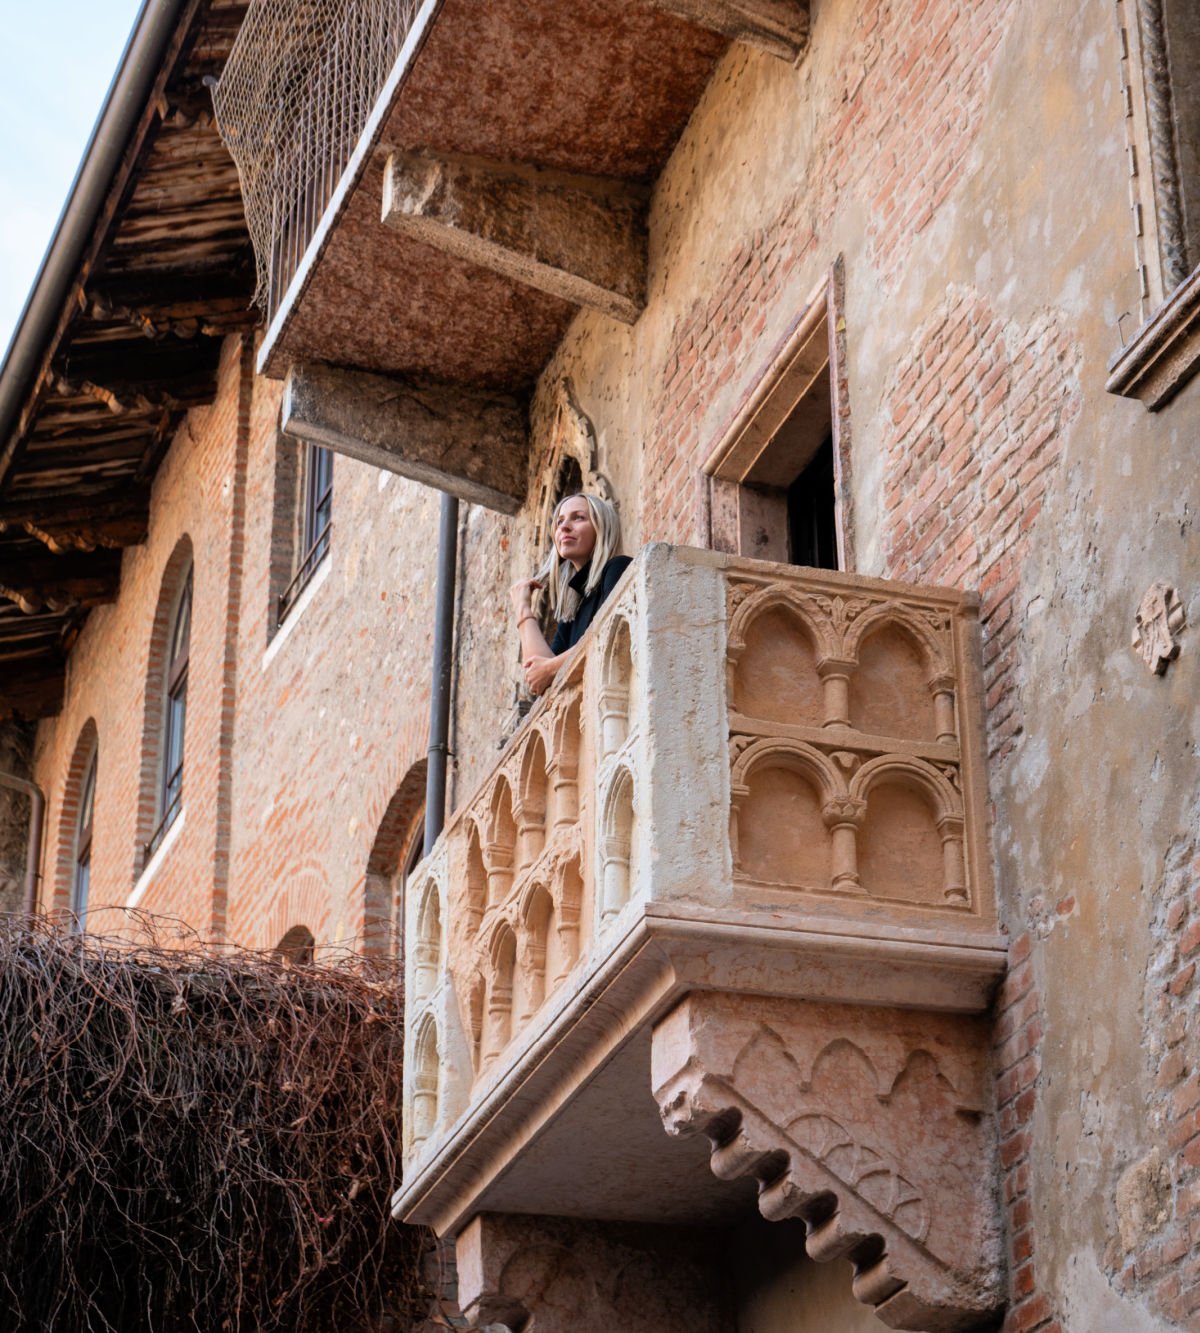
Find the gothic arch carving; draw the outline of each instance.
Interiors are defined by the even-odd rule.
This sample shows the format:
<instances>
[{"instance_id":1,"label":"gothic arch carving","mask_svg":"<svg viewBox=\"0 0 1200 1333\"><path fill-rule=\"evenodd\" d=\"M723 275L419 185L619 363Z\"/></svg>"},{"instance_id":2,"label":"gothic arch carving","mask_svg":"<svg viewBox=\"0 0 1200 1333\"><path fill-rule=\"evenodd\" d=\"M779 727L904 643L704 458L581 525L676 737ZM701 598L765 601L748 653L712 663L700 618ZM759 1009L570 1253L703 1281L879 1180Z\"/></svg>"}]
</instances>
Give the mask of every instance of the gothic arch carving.
<instances>
[{"instance_id":1,"label":"gothic arch carving","mask_svg":"<svg viewBox=\"0 0 1200 1333\"><path fill-rule=\"evenodd\" d=\"M602 651L601 683L599 697L601 744L601 753L606 756L614 753L621 748L629 734L633 708L634 672L632 649L632 628L627 616L616 614L609 622Z\"/></svg>"},{"instance_id":2,"label":"gothic arch carving","mask_svg":"<svg viewBox=\"0 0 1200 1333\"><path fill-rule=\"evenodd\" d=\"M818 613L808 598L785 585L773 583L737 601L729 620L728 639L728 652L735 661L745 650L749 631L755 621L772 610L779 610L790 616L805 630L813 645L818 658L837 655L837 644L830 634L826 617Z\"/></svg>"},{"instance_id":3,"label":"gothic arch carving","mask_svg":"<svg viewBox=\"0 0 1200 1333\"><path fill-rule=\"evenodd\" d=\"M923 655L931 680L951 672L953 667L946 657L943 642L932 626L910 609L897 602L883 602L871 606L849 621L844 636L842 655L854 661L858 661L863 643L870 637L890 625L894 625L913 639Z\"/></svg>"},{"instance_id":4,"label":"gothic arch carving","mask_svg":"<svg viewBox=\"0 0 1200 1333\"><path fill-rule=\"evenodd\" d=\"M748 794L748 781L755 771L761 768L788 767L805 772L817 785L824 803L848 795L845 777L828 756L805 742L790 739L762 738L751 743L736 755L732 764L731 777L735 800Z\"/></svg>"},{"instance_id":5,"label":"gothic arch carving","mask_svg":"<svg viewBox=\"0 0 1200 1333\"><path fill-rule=\"evenodd\" d=\"M425 1014L421 1020L414 1043L413 1106L412 1136L414 1143L423 1142L433 1131L438 1118L440 1095L440 1043L437 1023L432 1014Z\"/></svg>"},{"instance_id":6,"label":"gothic arch carving","mask_svg":"<svg viewBox=\"0 0 1200 1333\"><path fill-rule=\"evenodd\" d=\"M601 920L606 921L615 916L630 898L634 870L636 832L635 779L630 769L622 763L614 769L610 776L605 796L600 829L601 874Z\"/></svg>"},{"instance_id":7,"label":"gothic arch carving","mask_svg":"<svg viewBox=\"0 0 1200 1333\"><path fill-rule=\"evenodd\" d=\"M849 795L866 801L873 786L889 779L920 787L934 804L938 819L962 816L961 797L947 778L932 765L918 758L893 754L876 756L866 763L853 775L849 785Z\"/></svg>"}]
</instances>

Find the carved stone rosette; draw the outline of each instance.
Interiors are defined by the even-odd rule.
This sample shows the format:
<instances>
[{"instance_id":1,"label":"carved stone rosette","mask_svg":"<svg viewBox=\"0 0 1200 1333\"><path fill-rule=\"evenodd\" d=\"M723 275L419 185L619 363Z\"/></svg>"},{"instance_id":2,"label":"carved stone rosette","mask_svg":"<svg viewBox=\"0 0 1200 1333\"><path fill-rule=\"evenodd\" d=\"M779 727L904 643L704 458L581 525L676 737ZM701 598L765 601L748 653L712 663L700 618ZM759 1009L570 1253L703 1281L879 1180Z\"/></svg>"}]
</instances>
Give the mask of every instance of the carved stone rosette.
<instances>
[{"instance_id":1,"label":"carved stone rosette","mask_svg":"<svg viewBox=\"0 0 1200 1333\"><path fill-rule=\"evenodd\" d=\"M927 1333L978 1328L1003 1305L1003 1253L993 1129L986 1115L987 1033L979 1018L715 993L693 993L654 1028L652 1086L665 1127L672 1135L704 1134L711 1143L711 1169L722 1180L750 1176L758 1180L760 1212L771 1221L797 1216L807 1223L807 1253L820 1262L846 1256L854 1266L853 1294L890 1327Z\"/></svg>"}]
</instances>

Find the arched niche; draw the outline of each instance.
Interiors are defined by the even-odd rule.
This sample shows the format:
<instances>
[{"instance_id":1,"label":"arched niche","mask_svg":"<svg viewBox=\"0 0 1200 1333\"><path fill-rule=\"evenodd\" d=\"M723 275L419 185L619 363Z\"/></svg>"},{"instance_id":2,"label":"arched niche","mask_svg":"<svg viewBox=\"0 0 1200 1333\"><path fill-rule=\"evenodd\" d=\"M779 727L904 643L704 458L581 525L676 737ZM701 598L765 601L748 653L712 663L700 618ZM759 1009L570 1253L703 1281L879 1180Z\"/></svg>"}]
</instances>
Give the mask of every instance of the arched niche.
<instances>
[{"instance_id":1,"label":"arched niche","mask_svg":"<svg viewBox=\"0 0 1200 1333\"><path fill-rule=\"evenodd\" d=\"M568 859L561 865L556 920L558 942L556 970L552 971L548 968L548 974L556 981L564 979L579 956L584 888L582 869L578 856Z\"/></svg>"},{"instance_id":2,"label":"arched niche","mask_svg":"<svg viewBox=\"0 0 1200 1333\"><path fill-rule=\"evenodd\" d=\"M526 1018L535 1013L542 1003L547 992L547 978L556 977L558 970L558 938L554 928L554 904L549 892L544 885L536 885L529 895L523 912L524 964L521 970L521 1014Z\"/></svg>"},{"instance_id":3,"label":"arched niche","mask_svg":"<svg viewBox=\"0 0 1200 1333\"><path fill-rule=\"evenodd\" d=\"M431 1135L437 1123L440 1091L440 1046L436 1021L431 1015L426 1015L419 1028L414 1048L414 1060L412 1110L413 1114L412 1139L414 1144L419 1144Z\"/></svg>"},{"instance_id":4,"label":"arched niche","mask_svg":"<svg viewBox=\"0 0 1200 1333\"><path fill-rule=\"evenodd\" d=\"M418 912L414 958L414 985L417 998L422 999L428 996L436 985L442 962L442 921L440 888L436 880L431 879L425 887Z\"/></svg>"},{"instance_id":5,"label":"arched niche","mask_svg":"<svg viewBox=\"0 0 1200 1333\"><path fill-rule=\"evenodd\" d=\"M485 977L480 973L476 973L471 982L468 994L467 1007L467 1027L473 1071L479 1071L481 1060L486 992Z\"/></svg>"},{"instance_id":6,"label":"arched niche","mask_svg":"<svg viewBox=\"0 0 1200 1333\"><path fill-rule=\"evenodd\" d=\"M825 801L822 786L816 774L790 754L776 754L763 759L748 772L737 805L736 845L739 873L752 880L809 889L829 889L833 880L832 836L823 816Z\"/></svg>"},{"instance_id":7,"label":"arched niche","mask_svg":"<svg viewBox=\"0 0 1200 1333\"><path fill-rule=\"evenodd\" d=\"M744 646L737 655L733 673L732 694L734 709L742 715L768 721L821 725L824 720L824 690L817 671L818 652L816 636L797 611L784 603L767 603L749 622L744 631Z\"/></svg>"},{"instance_id":8,"label":"arched niche","mask_svg":"<svg viewBox=\"0 0 1200 1333\"><path fill-rule=\"evenodd\" d=\"M520 808L518 834L517 871L533 862L541 852L544 846L547 808L548 768L547 748L540 730L534 730L524 750L521 767Z\"/></svg>"},{"instance_id":9,"label":"arched niche","mask_svg":"<svg viewBox=\"0 0 1200 1333\"><path fill-rule=\"evenodd\" d=\"M867 734L914 740L936 740L938 735L931 681L936 672L928 650L909 626L894 618L880 618L858 643L857 662L850 679L850 722L853 727Z\"/></svg>"},{"instance_id":10,"label":"arched niche","mask_svg":"<svg viewBox=\"0 0 1200 1333\"><path fill-rule=\"evenodd\" d=\"M940 827L941 815L935 794L922 779L890 766L863 786L867 809L858 836L858 868L863 888L869 896L932 906L946 903L945 855Z\"/></svg>"},{"instance_id":11,"label":"arched niche","mask_svg":"<svg viewBox=\"0 0 1200 1333\"><path fill-rule=\"evenodd\" d=\"M611 622L603 656L600 696L600 724L602 753L606 756L616 752L624 743L629 733L634 687L634 671L629 620L624 616L617 616Z\"/></svg>"},{"instance_id":12,"label":"arched niche","mask_svg":"<svg viewBox=\"0 0 1200 1333\"><path fill-rule=\"evenodd\" d=\"M614 773L605 799L602 823L601 850L601 918L603 923L615 916L629 899L636 869L635 864L637 834L634 780L628 769L621 767Z\"/></svg>"},{"instance_id":13,"label":"arched niche","mask_svg":"<svg viewBox=\"0 0 1200 1333\"><path fill-rule=\"evenodd\" d=\"M553 805L553 824L556 829L562 829L574 823L578 813L577 775L581 742L581 700L578 691L570 699L554 723L552 750L549 756L550 777Z\"/></svg>"},{"instance_id":14,"label":"arched niche","mask_svg":"<svg viewBox=\"0 0 1200 1333\"><path fill-rule=\"evenodd\" d=\"M485 853L487 868L487 901L490 906L503 901L512 882L517 838L517 831L512 790L507 777L502 774L495 783L490 804L489 835Z\"/></svg>"},{"instance_id":15,"label":"arched niche","mask_svg":"<svg viewBox=\"0 0 1200 1333\"><path fill-rule=\"evenodd\" d=\"M488 980L487 1006L484 1018L483 1063L487 1066L508 1044L512 1035L512 1017L517 948L516 936L507 922L500 922L493 936L489 952L490 974Z\"/></svg>"},{"instance_id":16,"label":"arched niche","mask_svg":"<svg viewBox=\"0 0 1200 1333\"><path fill-rule=\"evenodd\" d=\"M487 870L482 848L482 841L479 829L473 820L468 822L468 829L465 874L466 900L465 904L468 926L472 932L478 928L487 903L488 883Z\"/></svg>"}]
</instances>

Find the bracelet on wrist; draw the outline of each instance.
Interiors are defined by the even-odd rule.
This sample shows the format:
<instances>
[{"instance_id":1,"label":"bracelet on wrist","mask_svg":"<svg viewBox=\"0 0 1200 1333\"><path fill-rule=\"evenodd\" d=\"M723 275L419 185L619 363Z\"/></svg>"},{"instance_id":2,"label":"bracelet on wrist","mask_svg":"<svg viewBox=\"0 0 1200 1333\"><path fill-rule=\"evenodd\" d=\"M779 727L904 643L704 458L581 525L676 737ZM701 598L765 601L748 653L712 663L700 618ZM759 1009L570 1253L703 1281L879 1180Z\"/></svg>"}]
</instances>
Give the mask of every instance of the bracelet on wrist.
<instances>
[{"instance_id":1,"label":"bracelet on wrist","mask_svg":"<svg viewBox=\"0 0 1200 1333\"><path fill-rule=\"evenodd\" d=\"M536 622L537 618L536 614L530 610L522 614L518 619L518 629L528 620L532 620Z\"/></svg>"}]
</instances>

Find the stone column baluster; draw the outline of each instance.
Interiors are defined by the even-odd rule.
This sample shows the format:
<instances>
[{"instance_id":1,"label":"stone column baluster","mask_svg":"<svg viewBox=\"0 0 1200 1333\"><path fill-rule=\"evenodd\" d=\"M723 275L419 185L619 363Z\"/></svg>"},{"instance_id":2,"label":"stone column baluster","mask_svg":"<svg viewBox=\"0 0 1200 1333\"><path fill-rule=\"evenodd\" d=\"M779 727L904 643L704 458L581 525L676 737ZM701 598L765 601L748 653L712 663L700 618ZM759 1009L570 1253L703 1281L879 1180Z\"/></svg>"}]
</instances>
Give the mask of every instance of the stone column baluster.
<instances>
[{"instance_id":1,"label":"stone column baluster","mask_svg":"<svg viewBox=\"0 0 1200 1333\"><path fill-rule=\"evenodd\" d=\"M857 836L868 807L863 799L842 794L825 803L822 813L826 825L831 831L832 886L836 891L858 894L864 893L860 880L857 863Z\"/></svg>"},{"instance_id":2,"label":"stone column baluster","mask_svg":"<svg viewBox=\"0 0 1200 1333\"><path fill-rule=\"evenodd\" d=\"M955 678L951 673L937 675L930 683L934 706L936 738L940 743L953 744L958 740L955 712Z\"/></svg>"},{"instance_id":3,"label":"stone column baluster","mask_svg":"<svg viewBox=\"0 0 1200 1333\"><path fill-rule=\"evenodd\" d=\"M857 664L849 660L826 657L817 664L817 672L823 686L824 696L824 726L850 726L849 697L849 681Z\"/></svg>"},{"instance_id":4,"label":"stone column baluster","mask_svg":"<svg viewBox=\"0 0 1200 1333\"><path fill-rule=\"evenodd\" d=\"M512 882L513 874L513 850L506 845L492 842L488 844L484 850L487 872L487 903L493 906L502 903Z\"/></svg>"},{"instance_id":5,"label":"stone column baluster","mask_svg":"<svg viewBox=\"0 0 1200 1333\"><path fill-rule=\"evenodd\" d=\"M960 815L944 815L938 822L938 829L942 839L944 863L944 897L947 902L957 905L969 905L969 895L966 882L964 856L964 820Z\"/></svg>"}]
</instances>

